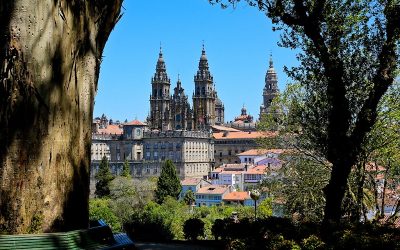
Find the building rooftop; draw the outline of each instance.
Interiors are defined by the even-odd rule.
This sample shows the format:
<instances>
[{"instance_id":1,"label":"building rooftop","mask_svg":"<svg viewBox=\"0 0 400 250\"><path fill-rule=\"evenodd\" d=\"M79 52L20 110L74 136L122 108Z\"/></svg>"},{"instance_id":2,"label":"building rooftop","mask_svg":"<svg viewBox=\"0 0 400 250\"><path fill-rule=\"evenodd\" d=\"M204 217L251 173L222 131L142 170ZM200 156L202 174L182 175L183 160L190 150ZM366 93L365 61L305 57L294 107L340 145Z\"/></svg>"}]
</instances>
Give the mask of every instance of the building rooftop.
<instances>
[{"instance_id":1,"label":"building rooftop","mask_svg":"<svg viewBox=\"0 0 400 250\"><path fill-rule=\"evenodd\" d=\"M214 138L218 140L233 139L249 139L264 138L273 137L277 136L277 132L269 132L271 131L265 132L254 131L256 132L249 131L251 132L239 131L241 132L223 132L213 133Z\"/></svg>"},{"instance_id":2,"label":"building rooftop","mask_svg":"<svg viewBox=\"0 0 400 250\"><path fill-rule=\"evenodd\" d=\"M265 155L269 153L277 154L281 154L285 152L285 150L283 149L252 149L241 153L237 154L237 156L256 156Z\"/></svg>"},{"instance_id":3,"label":"building rooftop","mask_svg":"<svg viewBox=\"0 0 400 250\"><path fill-rule=\"evenodd\" d=\"M242 201L246 200L251 199L249 193L247 192L232 192L227 194L226 194L223 199L225 201Z\"/></svg>"},{"instance_id":4,"label":"building rooftop","mask_svg":"<svg viewBox=\"0 0 400 250\"><path fill-rule=\"evenodd\" d=\"M264 174L266 172L267 168L267 166L265 165L258 165L260 166L256 166L252 168L250 168L244 173L247 174Z\"/></svg>"},{"instance_id":5,"label":"building rooftop","mask_svg":"<svg viewBox=\"0 0 400 250\"><path fill-rule=\"evenodd\" d=\"M120 125L109 125L105 128L99 128L97 134L106 134L117 135L121 135L123 134L123 130Z\"/></svg>"},{"instance_id":6,"label":"building rooftop","mask_svg":"<svg viewBox=\"0 0 400 250\"><path fill-rule=\"evenodd\" d=\"M212 130L218 133L219 132L227 131L230 132L240 132L240 130L234 129L235 128L228 127L217 125L213 125L212 127L211 125Z\"/></svg>"},{"instance_id":7,"label":"building rooftop","mask_svg":"<svg viewBox=\"0 0 400 250\"><path fill-rule=\"evenodd\" d=\"M135 120L128 122L123 125L130 125L141 126L145 126L146 124L138 120Z\"/></svg>"},{"instance_id":8,"label":"building rooftop","mask_svg":"<svg viewBox=\"0 0 400 250\"><path fill-rule=\"evenodd\" d=\"M211 185L209 186L203 187L199 189L196 193L197 194L224 194L228 189L228 187L224 185Z\"/></svg>"},{"instance_id":9,"label":"building rooftop","mask_svg":"<svg viewBox=\"0 0 400 250\"><path fill-rule=\"evenodd\" d=\"M202 179L200 178L187 178L181 181L181 183L182 186L191 186L196 185L200 183Z\"/></svg>"}]
</instances>

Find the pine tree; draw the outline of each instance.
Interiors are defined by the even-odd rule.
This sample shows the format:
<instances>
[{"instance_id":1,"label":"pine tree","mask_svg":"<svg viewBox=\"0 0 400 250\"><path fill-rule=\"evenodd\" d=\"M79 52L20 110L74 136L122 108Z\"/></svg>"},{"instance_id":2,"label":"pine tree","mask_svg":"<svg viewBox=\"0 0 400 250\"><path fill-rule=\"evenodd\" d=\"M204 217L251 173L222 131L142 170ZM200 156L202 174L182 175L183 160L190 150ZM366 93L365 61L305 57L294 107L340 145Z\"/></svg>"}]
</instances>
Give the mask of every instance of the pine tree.
<instances>
[{"instance_id":1,"label":"pine tree","mask_svg":"<svg viewBox=\"0 0 400 250\"><path fill-rule=\"evenodd\" d=\"M103 197L110 195L110 189L109 187L110 183L114 178L110 170L108 160L106 156L104 156L100 164L99 169L95 176L96 182L96 186L95 195L100 198Z\"/></svg>"},{"instance_id":2,"label":"pine tree","mask_svg":"<svg viewBox=\"0 0 400 250\"><path fill-rule=\"evenodd\" d=\"M176 199L178 199L181 189L182 188L178 177L176 172L176 168L172 162L171 160L166 160L162 167L161 173L159 178L158 178L156 191L155 192L155 198L157 203L161 204L165 198L165 197L170 196Z\"/></svg>"},{"instance_id":3,"label":"pine tree","mask_svg":"<svg viewBox=\"0 0 400 250\"><path fill-rule=\"evenodd\" d=\"M121 176L128 178L132 177L131 176L130 173L130 167L129 163L127 159L125 159L123 166L123 168Z\"/></svg>"}]
</instances>

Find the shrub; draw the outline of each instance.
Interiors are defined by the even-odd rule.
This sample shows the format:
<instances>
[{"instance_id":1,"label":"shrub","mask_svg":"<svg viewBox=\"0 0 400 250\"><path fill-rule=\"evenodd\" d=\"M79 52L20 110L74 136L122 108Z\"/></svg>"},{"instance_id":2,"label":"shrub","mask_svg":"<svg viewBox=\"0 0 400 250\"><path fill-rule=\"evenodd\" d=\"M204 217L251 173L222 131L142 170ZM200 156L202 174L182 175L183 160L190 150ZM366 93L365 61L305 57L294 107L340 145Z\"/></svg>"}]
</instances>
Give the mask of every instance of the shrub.
<instances>
[{"instance_id":1,"label":"shrub","mask_svg":"<svg viewBox=\"0 0 400 250\"><path fill-rule=\"evenodd\" d=\"M303 239L302 244L302 248L306 250L310 250L325 249L325 243L320 239L317 236L313 235L312 235L307 238Z\"/></svg>"},{"instance_id":2,"label":"shrub","mask_svg":"<svg viewBox=\"0 0 400 250\"><path fill-rule=\"evenodd\" d=\"M103 199L97 198L99 199L90 199L89 202L89 219L92 220L98 220L102 219L103 220L111 227L113 231L117 232L121 231L121 223L119 219L113 212L110 207L110 201L107 199Z\"/></svg>"},{"instance_id":3,"label":"shrub","mask_svg":"<svg viewBox=\"0 0 400 250\"><path fill-rule=\"evenodd\" d=\"M196 240L199 236L200 237L204 236L204 222L201 220L197 218L192 218L187 220L186 220L183 226L183 231L186 239L192 240Z\"/></svg>"}]
</instances>

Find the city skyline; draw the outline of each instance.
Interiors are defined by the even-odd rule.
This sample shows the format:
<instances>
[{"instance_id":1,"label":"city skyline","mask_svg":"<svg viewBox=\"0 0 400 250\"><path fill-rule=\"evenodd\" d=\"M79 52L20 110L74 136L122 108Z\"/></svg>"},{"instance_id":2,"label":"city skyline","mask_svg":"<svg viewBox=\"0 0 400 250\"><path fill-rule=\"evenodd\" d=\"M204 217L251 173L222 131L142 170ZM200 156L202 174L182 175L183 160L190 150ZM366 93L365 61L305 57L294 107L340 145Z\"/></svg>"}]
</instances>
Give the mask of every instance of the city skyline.
<instances>
[{"instance_id":1,"label":"city skyline","mask_svg":"<svg viewBox=\"0 0 400 250\"><path fill-rule=\"evenodd\" d=\"M215 80L215 85L221 99L225 106L225 122L233 121L234 117L240 115L240 110L244 104L251 115L258 118L259 108L262 103L262 92L265 84L264 80L269 64L269 57L271 53L278 76L280 91L284 89L288 80L283 71L283 65L290 67L296 64L294 52L287 49L278 47L279 33L272 31L271 21L262 13L255 8L242 4L233 9L222 9L218 6L212 6L205 0L192 1L189 5L180 0L174 0L167 3L156 0L152 4L141 2L125 2L124 15L111 35L104 52L103 62L101 68L98 91L95 101L94 117L104 114L113 119L122 121L136 119L145 120L150 109L149 100L151 89L151 78L154 73L161 41L168 74L171 80L171 86L175 86L179 76L187 96L191 99L194 87L193 77L196 71L200 57L203 42L209 59L210 70ZM129 49L122 49L125 45Z\"/></svg>"}]
</instances>

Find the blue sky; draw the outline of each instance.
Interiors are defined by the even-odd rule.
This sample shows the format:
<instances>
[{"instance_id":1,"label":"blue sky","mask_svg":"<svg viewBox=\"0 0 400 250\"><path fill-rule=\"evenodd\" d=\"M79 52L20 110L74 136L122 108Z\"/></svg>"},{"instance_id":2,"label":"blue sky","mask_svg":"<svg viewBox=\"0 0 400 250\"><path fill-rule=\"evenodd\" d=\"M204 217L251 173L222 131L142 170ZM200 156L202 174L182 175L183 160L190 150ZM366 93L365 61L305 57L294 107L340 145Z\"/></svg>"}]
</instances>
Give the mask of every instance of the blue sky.
<instances>
[{"instance_id":1,"label":"blue sky","mask_svg":"<svg viewBox=\"0 0 400 250\"><path fill-rule=\"evenodd\" d=\"M191 101L194 84L193 77L197 70L203 39L209 63L210 70L213 75L218 95L225 105L225 121L231 121L238 115L243 104L247 107L249 113L258 119L259 107L262 102L262 94L265 74L268 67L269 55L272 51L276 71L277 70L280 90L283 90L290 79L283 73L283 65L290 67L297 64L294 51L278 47L279 32L272 32L271 21L257 9L243 3L236 8L222 9L218 6L211 6L207 0L153 0L149 1L125 0L124 4L123 17L117 25L111 35L104 51L97 95L95 99L94 117L104 114L115 120L136 119L143 120L147 117L149 110L149 97L151 90L150 80L154 73L161 41L168 74L171 79L171 93L176 84L178 73L186 93Z\"/></svg>"}]
</instances>

